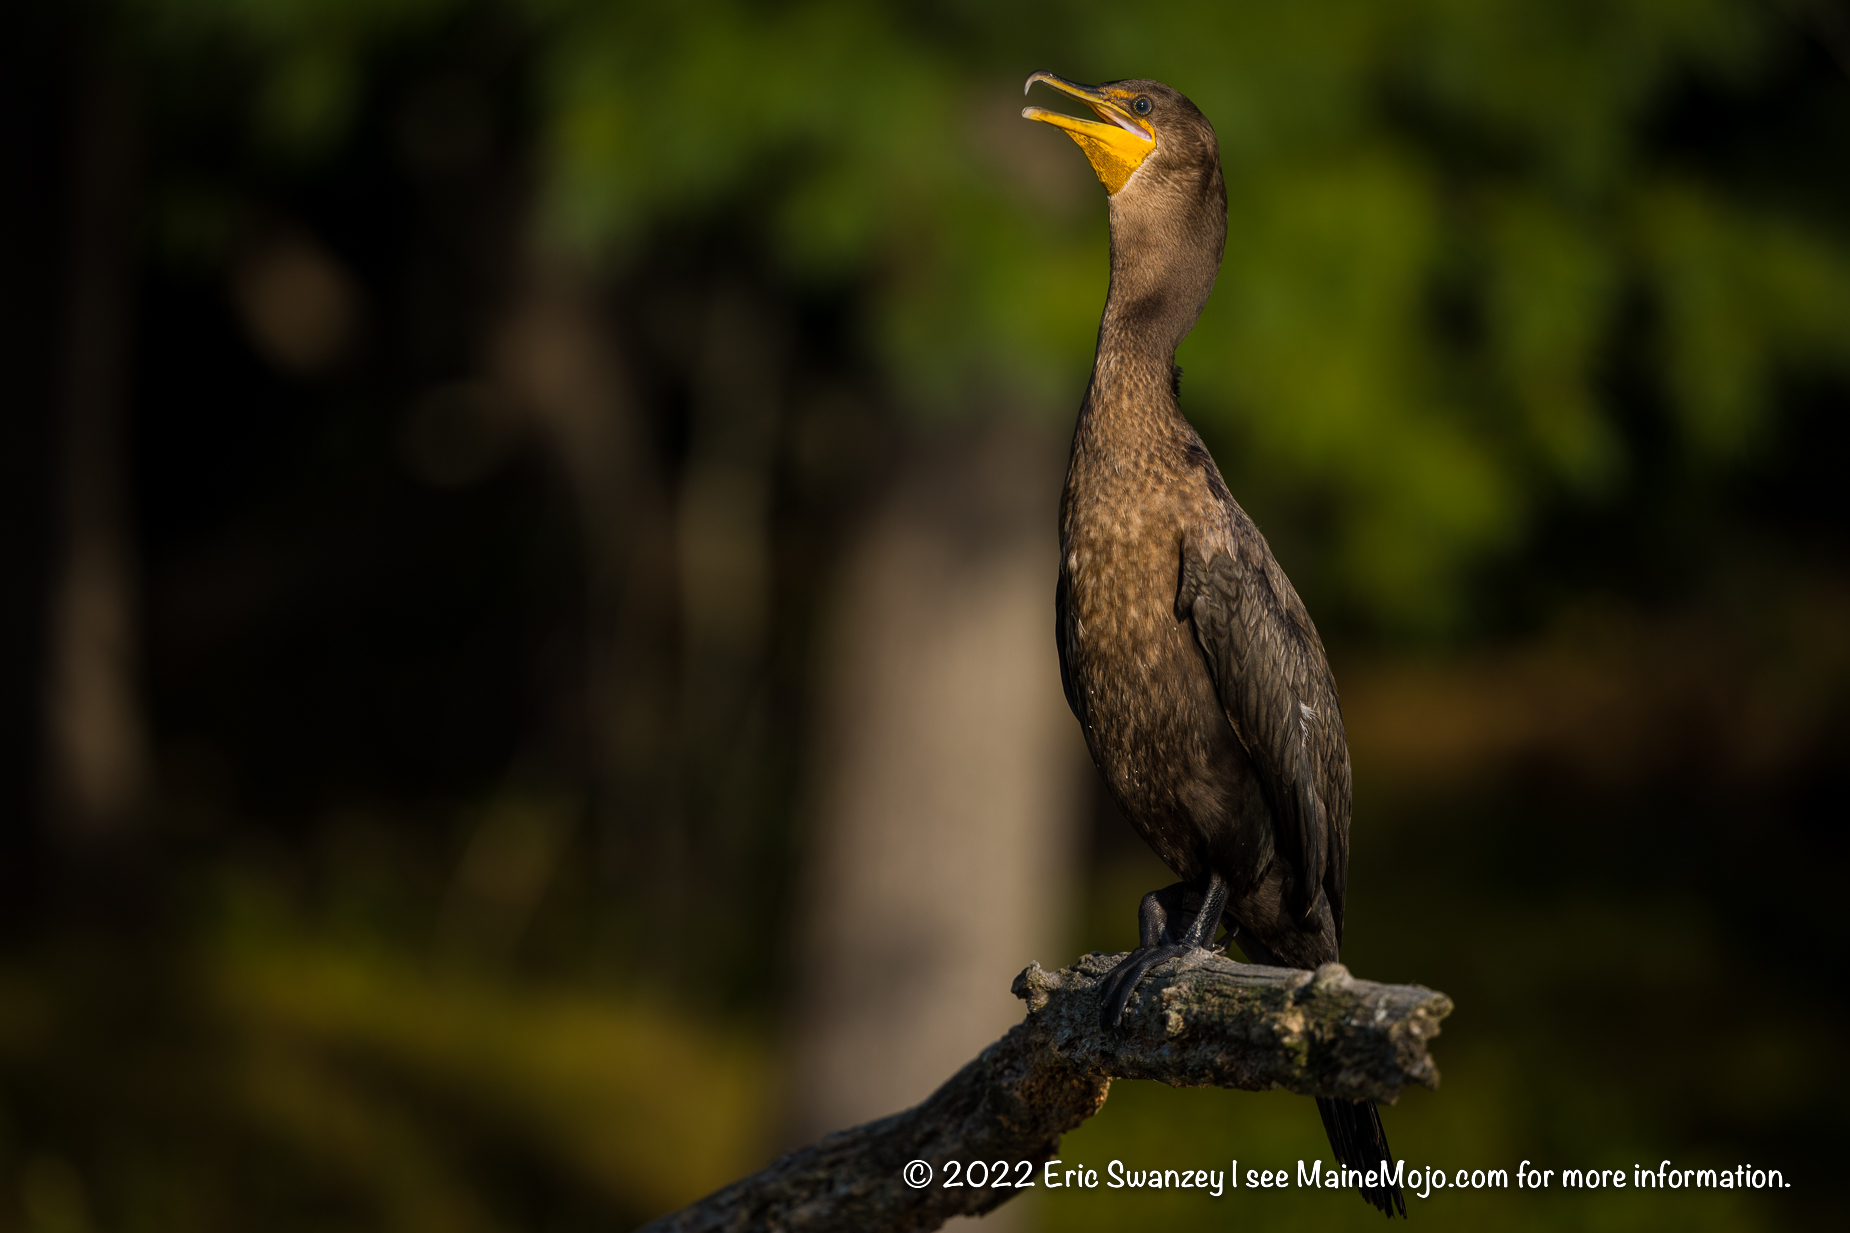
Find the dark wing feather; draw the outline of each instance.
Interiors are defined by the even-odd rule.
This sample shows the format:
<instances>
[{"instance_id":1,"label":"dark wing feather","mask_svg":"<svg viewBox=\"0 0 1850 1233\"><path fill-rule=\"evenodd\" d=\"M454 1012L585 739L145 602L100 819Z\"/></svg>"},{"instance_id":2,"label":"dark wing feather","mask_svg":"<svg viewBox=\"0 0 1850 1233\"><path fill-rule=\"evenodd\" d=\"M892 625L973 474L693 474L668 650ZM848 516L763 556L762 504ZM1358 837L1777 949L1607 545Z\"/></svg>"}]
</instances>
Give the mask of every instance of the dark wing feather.
<instances>
[{"instance_id":1,"label":"dark wing feather","mask_svg":"<svg viewBox=\"0 0 1850 1233\"><path fill-rule=\"evenodd\" d=\"M1068 579L1063 568L1059 573L1056 586L1055 607L1055 639L1058 656L1061 682L1066 701L1077 719L1084 725L1085 718L1081 711L1070 661L1072 652L1073 637L1069 626Z\"/></svg>"},{"instance_id":2,"label":"dark wing feather","mask_svg":"<svg viewBox=\"0 0 1850 1233\"><path fill-rule=\"evenodd\" d=\"M1298 597L1250 524L1236 531L1237 553L1217 548L1207 560L1186 546L1177 604L1178 619L1191 619L1212 673L1223 708L1261 780L1274 810L1279 850L1295 871L1292 909L1303 924L1314 918L1318 885L1327 893L1340 945L1346 880L1350 803L1350 768L1338 698L1322 645Z\"/></svg>"}]
</instances>

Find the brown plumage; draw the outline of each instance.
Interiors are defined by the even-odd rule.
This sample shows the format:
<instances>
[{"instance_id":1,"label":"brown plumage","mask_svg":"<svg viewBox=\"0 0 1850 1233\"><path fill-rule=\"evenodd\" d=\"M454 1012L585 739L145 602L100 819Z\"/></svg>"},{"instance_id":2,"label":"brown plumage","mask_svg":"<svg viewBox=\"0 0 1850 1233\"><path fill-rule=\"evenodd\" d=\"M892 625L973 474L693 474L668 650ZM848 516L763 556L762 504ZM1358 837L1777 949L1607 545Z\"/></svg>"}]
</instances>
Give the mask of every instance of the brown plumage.
<instances>
[{"instance_id":1,"label":"brown plumage","mask_svg":"<svg viewBox=\"0 0 1850 1233\"><path fill-rule=\"evenodd\" d=\"M1180 409L1175 351L1204 306L1218 273L1226 235L1226 195L1213 128L1189 100L1161 83L1134 79L1090 88L1039 73L1037 79L1085 102L1101 119L1087 122L1032 108L1023 114L1064 127L1083 148L1110 192L1111 276L1092 377L1079 415L1061 507L1056 635L1065 692L1107 786L1141 836L1183 881L1147 896L1140 909L1140 944L1107 979L1104 1017L1115 1026L1148 968L1213 940L1222 918L1249 958L1260 963L1310 968L1337 959L1342 938L1351 800L1350 767L1336 687L1314 624L1254 523L1231 496L1210 454ZM1389 1158L1378 1114L1371 1102L1318 1101L1338 1159L1363 1172ZM1389 1215L1405 1209L1397 1186L1364 1187L1364 1197Z\"/></svg>"}]
</instances>

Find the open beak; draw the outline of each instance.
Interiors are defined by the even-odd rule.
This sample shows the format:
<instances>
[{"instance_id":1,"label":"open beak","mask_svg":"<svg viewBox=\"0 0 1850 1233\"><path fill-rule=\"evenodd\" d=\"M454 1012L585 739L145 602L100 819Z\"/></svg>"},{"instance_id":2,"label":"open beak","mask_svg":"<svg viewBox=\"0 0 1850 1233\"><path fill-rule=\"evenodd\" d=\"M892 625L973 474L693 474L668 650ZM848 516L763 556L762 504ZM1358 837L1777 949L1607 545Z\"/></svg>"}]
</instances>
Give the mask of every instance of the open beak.
<instances>
[{"instance_id":1,"label":"open beak","mask_svg":"<svg viewBox=\"0 0 1850 1233\"><path fill-rule=\"evenodd\" d=\"M1127 109L1132 92L1082 85L1041 70L1031 75L1024 86L1024 93L1039 81L1082 101L1100 118L1096 121L1077 118L1030 105L1021 114L1028 119L1046 122L1064 130L1082 149L1100 181L1115 194L1156 147L1153 128Z\"/></svg>"}]
</instances>

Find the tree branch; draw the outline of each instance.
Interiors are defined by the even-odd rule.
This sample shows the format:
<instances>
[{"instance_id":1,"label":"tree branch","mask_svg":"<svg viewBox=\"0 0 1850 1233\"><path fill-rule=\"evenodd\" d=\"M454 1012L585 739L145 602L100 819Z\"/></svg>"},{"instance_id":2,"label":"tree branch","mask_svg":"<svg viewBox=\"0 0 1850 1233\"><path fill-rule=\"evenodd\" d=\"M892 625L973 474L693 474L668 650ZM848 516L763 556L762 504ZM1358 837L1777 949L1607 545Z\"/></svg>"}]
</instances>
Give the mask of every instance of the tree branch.
<instances>
[{"instance_id":1,"label":"tree branch","mask_svg":"<svg viewBox=\"0 0 1850 1233\"><path fill-rule=\"evenodd\" d=\"M1420 987L1356 981L1341 964L1327 964L1313 972L1240 964L1205 951L1160 965L1146 977L1126 1014L1121 1040L1100 1028L1099 982L1121 957L1093 953L1054 973L1032 964L1016 979L1013 991L1028 1003L1028 1016L916 1107L879 1120L835 1133L650 1225L643 1233L691 1233L724 1230L932 1230L951 1217L988 1212L1017 1193L1013 1188L940 1186L947 1161L1045 1161L1053 1156L1063 1135L1101 1109L1113 1078L1155 1079L1177 1086L1218 1086L1392 1102L1408 1082L1436 1088L1439 1076L1426 1047L1453 1005L1445 995ZM915 1190L901 1173L915 1159L932 1165L934 1181Z\"/></svg>"}]
</instances>

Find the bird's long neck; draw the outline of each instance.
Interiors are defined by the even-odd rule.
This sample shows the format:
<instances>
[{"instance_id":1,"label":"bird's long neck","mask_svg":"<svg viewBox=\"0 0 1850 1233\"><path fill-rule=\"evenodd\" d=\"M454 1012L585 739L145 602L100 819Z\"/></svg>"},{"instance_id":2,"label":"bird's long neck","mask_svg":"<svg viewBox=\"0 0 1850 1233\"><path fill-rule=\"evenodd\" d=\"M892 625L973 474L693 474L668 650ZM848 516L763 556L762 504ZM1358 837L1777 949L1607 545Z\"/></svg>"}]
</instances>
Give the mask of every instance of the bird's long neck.
<instances>
[{"instance_id":1,"label":"bird's long neck","mask_svg":"<svg viewBox=\"0 0 1850 1233\"><path fill-rule=\"evenodd\" d=\"M1172 200L1163 211L1111 199L1111 280L1100 328L1095 363L1082 420L1107 416L1134 432L1150 420L1179 416L1172 384L1175 350L1194 325L1213 288L1221 260L1225 234L1225 203L1216 178L1179 219Z\"/></svg>"}]
</instances>

